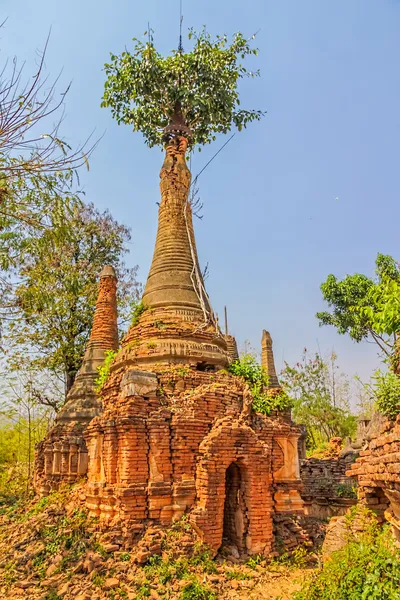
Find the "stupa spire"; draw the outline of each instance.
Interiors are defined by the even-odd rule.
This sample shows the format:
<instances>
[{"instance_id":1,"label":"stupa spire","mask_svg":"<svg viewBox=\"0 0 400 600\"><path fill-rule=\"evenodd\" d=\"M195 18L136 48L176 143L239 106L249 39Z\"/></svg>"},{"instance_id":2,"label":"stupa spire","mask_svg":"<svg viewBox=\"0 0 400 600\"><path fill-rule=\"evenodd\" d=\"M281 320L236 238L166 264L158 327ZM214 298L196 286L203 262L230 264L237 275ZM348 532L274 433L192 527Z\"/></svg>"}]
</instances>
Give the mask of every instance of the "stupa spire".
<instances>
[{"instance_id":1,"label":"stupa spire","mask_svg":"<svg viewBox=\"0 0 400 600\"><path fill-rule=\"evenodd\" d=\"M228 363L227 345L212 311L200 269L194 233L191 204L189 200L191 177L185 158L190 132L185 134L185 125L179 110L165 129L166 155L160 173L161 201L159 207L157 236L152 262L142 300L145 310L124 339L123 348L139 367L149 369L156 364L184 363L203 368L225 367Z\"/></svg>"},{"instance_id":2,"label":"stupa spire","mask_svg":"<svg viewBox=\"0 0 400 600\"><path fill-rule=\"evenodd\" d=\"M118 350L117 306L116 291L117 280L113 266L105 266L100 275L99 289L90 337L88 341L82 363L67 397L67 402L55 418L57 423L68 421L88 422L101 411L101 404L95 389L95 381L98 376L97 368L103 364L106 352L110 350Z\"/></svg>"},{"instance_id":3,"label":"stupa spire","mask_svg":"<svg viewBox=\"0 0 400 600\"><path fill-rule=\"evenodd\" d=\"M212 315L200 270L194 234L191 205L188 199L191 180L191 174L186 164L185 155L188 140L181 136L168 144L164 163L160 173L161 202L159 208L158 229L153 258L143 297L143 303L153 308L186 309L192 312L193 319L203 321Z\"/></svg>"},{"instance_id":4,"label":"stupa spire","mask_svg":"<svg viewBox=\"0 0 400 600\"><path fill-rule=\"evenodd\" d=\"M269 388L276 388L281 387L276 373L274 357L273 350L273 344L272 339L270 333L263 329L261 345L262 343L262 351L261 360L262 366L269 378Z\"/></svg>"}]
</instances>

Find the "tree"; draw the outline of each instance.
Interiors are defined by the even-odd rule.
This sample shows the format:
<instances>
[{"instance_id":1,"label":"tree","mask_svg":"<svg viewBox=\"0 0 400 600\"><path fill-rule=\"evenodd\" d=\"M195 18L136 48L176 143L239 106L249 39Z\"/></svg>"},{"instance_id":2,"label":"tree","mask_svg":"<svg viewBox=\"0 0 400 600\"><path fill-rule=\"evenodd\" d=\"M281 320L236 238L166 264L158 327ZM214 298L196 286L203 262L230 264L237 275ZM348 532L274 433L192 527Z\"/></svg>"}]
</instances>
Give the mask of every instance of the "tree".
<instances>
[{"instance_id":1,"label":"tree","mask_svg":"<svg viewBox=\"0 0 400 600\"><path fill-rule=\"evenodd\" d=\"M122 258L127 251L126 244L130 238L129 228L116 222L107 210L101 214L92 204L82 205L77 204L68 209L61 205L52 213L49 226L38 236L35 231L19 240L14 250L17 256L15 274L18 278L15 285L8 289L7 299L2 302L12 319L6 323L4 335L9 365L15 370L34 368L39 372L46 370L60 378L65 386L65 394L70 389L80 364L91 328L98 287L99 275L103 265L112 264L116 270L118 278L119 316L122 321L126 318L131 302L137 299L140 287L136 281L137 267L127 269Z\"/></svg>"},{"instance_id":2,"label":"tree","mask_svg":"<svg viewBox=\"0 0 400 600\"><path fill-rule=\"evenodd\" d=\"M324 360L317 352L314 357L310 357L305 349L302 360L293 367L286 364L281 376L281 382L287 394L293 398L293 417L296 423L306 425L308 434L307 446L313 450L333 437L351 437L355 431L356 425L356 418L351 414L349 406L349 383L346 377L338 372L337 357L333 352L328 361Z\"/></svg>"},{"instance_id":3,"label":"tree","mask_svg":"<svg viewBox=\"0 0 400 600\"><path fill-rule=\"evenodd\" d=\"M112 114L119 124L124 123L133 126L134 131L141 131L148 146L164 145L164 127L175 123L186 126L190 147L209 143L215 139L215 133L228 133L234 125L240 130L250 122L262 118L263 111L241 109L237 86L239 79L245 76L255 77L260 73L248 71L239 61L249 55L257 55L259 50L253 49L241 33L237 33L229 44L226 36L218 36L214 42L204 28L199 34L189 30L189 40L194 39L194 48L185 54L181 46L169 56L163 57L156 51L151 33L145 44L134 37L135 43L132 54L125 50L119 57L111 53L111 62L104 65L107 76L102 106L111 108Z\"/></svg>"},{"instance_id":4,"label":"tree","mask_svg":"<svg viewBox=\"0 0 400 600\"><path fill-rule=\"evenodd\" d=\"M366 340L373 341L387 357L392 357L400 324L399 300L400 272L399 267L393 258L386 255L378 254L376 261L376 271L377 277L373 279L361 274L348 275L342 280L338 280L332 273L321 286L322 296L332 310L331 312L320 312L316 315L322 325L333 325L337 330L339 334L349 334L354 341L359 342Z\"/></svg>"},{"instance_id":5,"label":"tree","mask_svg":"<svg viewBox=\"0 0 400 600\"><path fill-rule=\"evenodd\" d=\"M43 71L48 39L41 54L36 72L23 83L23 69L14 58L10 72L6 63L0 74L0 231L8 228L17 222L21 225L40 226L43 218L51 208L53 202L60 202L60 190L53 185L62 171L66 180L73 180L74 170L85 163L88 167L88 157L94 146L88 148L88 141L74 151L60 135L60 127L63 119L62 108L68 88L60 94L59 99L55 100L57 81L50 83L47 77L43 77ZM47 189L47 196L40 193L42 189Z\"/></svg>"}]
</instances>

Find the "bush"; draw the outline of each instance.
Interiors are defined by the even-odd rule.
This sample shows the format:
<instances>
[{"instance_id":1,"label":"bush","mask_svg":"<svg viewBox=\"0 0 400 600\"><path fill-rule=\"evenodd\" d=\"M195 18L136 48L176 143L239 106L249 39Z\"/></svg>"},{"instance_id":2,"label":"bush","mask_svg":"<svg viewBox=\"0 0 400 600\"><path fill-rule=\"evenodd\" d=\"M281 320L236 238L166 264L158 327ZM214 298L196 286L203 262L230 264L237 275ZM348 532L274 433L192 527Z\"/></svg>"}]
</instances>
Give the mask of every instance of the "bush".
<instances>
[{"instance_id":1,"label":"bush","mask_svg":"<svg viewBox=\"0 0 400 600\"><path fill-rule=\"evenodd\" d=\"M252 408L257 412L268 415L273 411L282 411L291 408L292 404L291 399L283 392L272 394L268 391L269 379L267 373L252 354L245 354L239 359L235 361L228 367L228 371L234 375L238 376L248 382L253 399Z\"/></svg>"},{"instance_id":2,"label":"bush","mask_svg":"<svg viewBox=\"0 0 400 600\"><path fill-rule=\"evenodd\" d=\"M105 352L105 359L103 365L97 368L98 376L95 380L95 387L97 392L100 393L104 385L108 379L110 372L111 365L113 361L116 356L117 352L112 350L110 350Z\"/></svg>"},{"instance_id":3,"label":"bush","mask_svg":"<svg viewBox=\"0 0 400 600\"><path fill-rule=\"evenodd\" d=\"M180 596L180 600L216 600L218 596L214 593L207 587L201 584L196 580L195 580L185 585Z\"/></svg>"},{"instance_id":4,"label":"bush","mask_svg":"<svg viewBox=\"0 0 400 600\"><path fill-rule=\"evenodd\" d=\"M394 420L400 411L400 378L391 371L384 374L378 370L374 376L375 383L374 386L374 390L376 397L376 405L379 411L390 419Z\"/></svg>"},{"instance_id":5,"label":"bush","mask_svg":"<svg viewBox=\"0 0 400 600\"><path fill-rule=\"evenodd\" d=\"M349 543L342 549L333 553L320 570L306 585L302 591L295 595L294 600L400 600L400 562L398 553L389 526L385 527L378 532L374 523L366 532L358 536L358 539L350 538Z\"/></svg>"}]
</instances>

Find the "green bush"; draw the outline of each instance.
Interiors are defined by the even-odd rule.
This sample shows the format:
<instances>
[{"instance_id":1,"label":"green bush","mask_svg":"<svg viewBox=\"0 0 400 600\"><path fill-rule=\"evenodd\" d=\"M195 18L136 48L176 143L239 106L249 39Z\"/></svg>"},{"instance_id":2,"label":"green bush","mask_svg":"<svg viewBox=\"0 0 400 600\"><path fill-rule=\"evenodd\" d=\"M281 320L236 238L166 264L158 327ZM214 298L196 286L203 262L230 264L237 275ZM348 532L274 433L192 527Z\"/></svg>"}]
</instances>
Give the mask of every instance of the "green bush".
<instances>
[{"instance_id":1,"label":"green bush","mask_svg":"<svg viewBox=\"0 0 400 600\"><path fill-rule=\"evenodd\" d=\"M207 587L201 584L196 580L195 580L185 585L180 596L180 600L216 600L218 596Z\"/></svg>"},{"instance_id":2,"label":"green bush","mask_svg":"<svg viewBox=\"0 0 400 600\"><path fill-rule=\"evenodd\" d=\"M394 420L400 411L400 378L391 371L384 373L377 371L374 376L375 383L374 386L374 390L376 397L376 404L379 411L390 419Z\"/></svg>"},{"instance_id":3,"label":"green bush","mask_svg":"<svg viewBox=\"0 0 400 600\"><path fill-rule=\"evenodd\" d=\"M308 582L303 590L294 596L294 600L400 600L400 565L399 554L388 525L378 532L374 523L367 532L359 535L357 539L350 538L348 544L342 549L333 553L316 575Z\"/></svg>"},{"instance_id":4,"label":"green bush","mask_svg":"<svg viewBox=\"0 0 400 600\"><path fill-rule=\"evenodd\" d=\"M95 384L96 390L99 394L100 393L104 385L108 379L110 372L111 365L113 361L116 356L117 352L112 350L110 350L105 352L105 359L103 364L97 368L98 376L95 380Z\"/></svg>"},{"instance_id":5,"label":"green bush","mask_svg":"<svg viewBox=\"0 0 400 600\"><path fill-rule=\"evenodd\" d=\"M253 400L252 406L255 412L257 412L268 415L273 411L282 411L291 408L292 404L291 400L284 391L274 395L268 392L269 379L267 373L252 354L245 354L239 359L235 361L228 367L228 371L234 375L243 378L249 385Z\"/></svg>"},{"instance_id":6,"label":"green bush","mask_svg":"<svg viewBox=\"0 0 400 600\"><path fill-rule=\"evenodd\" d=\"M357 497L357 489L354 485L343 483L345 484L339 484L336 489L336 493L339 498L347 498L356 499Z\"/></svg>"},{"instance_id":7,"label":"green bush","mask_svg":"<svg viewBox=\"0 0 400 600\"><path fill-rule=\"evenodd\" d=\"M134 326L138 324L140 316L141 316L146 309L146 308L142 301L138 303L136 302L132 304L131 319L131 326Z\"/></svg>"}]
</instances>

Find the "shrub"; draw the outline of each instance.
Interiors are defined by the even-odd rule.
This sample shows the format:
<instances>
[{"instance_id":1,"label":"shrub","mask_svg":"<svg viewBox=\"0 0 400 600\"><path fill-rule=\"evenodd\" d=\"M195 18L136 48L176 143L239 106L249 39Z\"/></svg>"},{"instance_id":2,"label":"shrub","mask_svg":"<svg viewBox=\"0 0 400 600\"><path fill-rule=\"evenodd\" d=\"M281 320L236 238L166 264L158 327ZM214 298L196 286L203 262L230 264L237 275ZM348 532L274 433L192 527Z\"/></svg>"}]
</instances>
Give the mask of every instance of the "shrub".
<instances>
[{"instance_id":1,"label":"shrub","mask_svg":"<svg viewBox=\"0 0 400 600\"><path fill-rule=\"evenodd\" d=\"M131 320L131 326L134 326L138 324L140 316L141 316L146 309L146 308L142 301L138 302L140 303L133 303L132 305Z\"/></svg>"},{"instance_id":2,"label":"shrub","mask_svg":"<svg viewBox=\"0 0 400 600\"><path fill-rule=\"evenodd\" d=\"M292 404L291 400L284 391L277 394L271 394L268 390L269 379L267 373L252 354L245 354L239 359L235 361L228 367L228 371L234 375L243 378L249 385L253 399L252 408L257 412L268 415L275 410L280 411L285 410L290 408Z\"/></svg>"},{"instance_id":3,"label":"shrub","mask_svg":"<svg viewBox=\"0 0 400 600\"><path fill-rule=\"evenodd\" d=\"M357 490L355 486L354 485L343 483L345 484L339 484L336 489L336 493L339 498L349 498L356 499L357 497Z\"/></svg>"},{"instance_id":4,"label":"shrub","mask_svg":"<svg viewBox=\"0 0 400 600\"><path fill-rule=\"evenodd\" d=\"M391 371L384 373L377 371L374 376L375 383L374 386L374 390L376 398L376 404L379 411L390 419L394 420L400 411L400 378Z\"/></svg>"},{"instance_id":5,"label":"shrub","mask_svg":"<svg viewBox=\"0 0 400 600\"><path fill-rule=\"evenodd\" d=\"M99 394L100 393L104 385L108 379L110 372L111 365L117 353L116 351L110 350L105 352L105 359L103 365L97 368L98 376L95 380L95 384L96 390Z\"/></svg>"},{"instance_id":6,"label":"shrub","mask_svg":"<svg viewBox=\"0 0 400 600\"><path fill-rule=\"evenodd\" d=\"M302 591L295 595L294 600L400 600L400 562L397 550L390 530L388 526L384 527L380 532L376 530L374 523L369 530L359 535L358 539L350 538L349 543L342 549L333 553L316 575L307 583Z\"/></svg>"},{"instance_id":7,"label":"shrub","mask_svg":"<svg viewBox=\"0 0 400 600\"><path fill-rule=\"evenodd\" d=\"M180 596L180 600L216 600L218 596L207 587L201 584L196 580L195 580L185 585Z\"/></svg>"}]
</instances>

